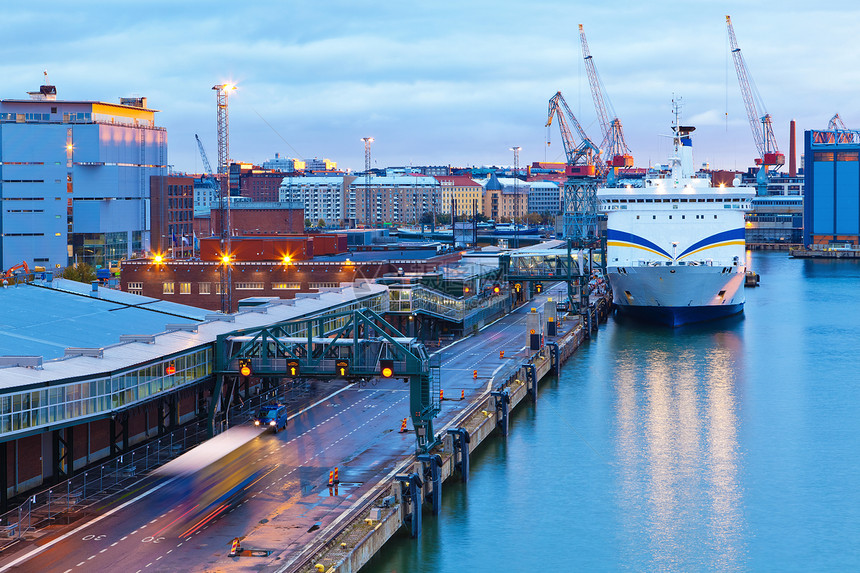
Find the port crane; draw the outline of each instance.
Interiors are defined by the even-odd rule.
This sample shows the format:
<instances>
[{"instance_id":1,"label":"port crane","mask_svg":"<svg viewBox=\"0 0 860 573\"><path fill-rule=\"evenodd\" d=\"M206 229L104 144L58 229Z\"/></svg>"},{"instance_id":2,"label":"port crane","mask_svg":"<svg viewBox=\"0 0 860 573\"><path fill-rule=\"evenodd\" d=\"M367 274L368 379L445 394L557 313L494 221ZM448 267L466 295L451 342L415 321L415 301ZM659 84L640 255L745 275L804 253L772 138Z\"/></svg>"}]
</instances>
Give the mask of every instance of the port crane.
<instances>
[{"instance_id":1,"label":"port crane","mask_svg":"<svg viewBox=\"0 0 860 573\"><path fill-rule=\"evenodd\" d=\"M567 245L567 256L562 263L568 287L568 300L574 304L576 311L583 315L584 324L588 324L589 295L588 278L590 274L586 269L593 259L593 249L599 246L598 209L597 190L599 179L607 173L607 167L601 157L601 151L587 135L562 96L558 91L549 101L546 128L550 127L555 117L557 117L567 161L565 172L567 176L563 186L562 201L563 232ZM574 127L581 143L575 141L570 125Z\"/></svg>"},{"instance_id":2,"label":"port crane","mask_svg":"<svg viewBox=\"0 0 860 573\"><path fill-rule=\"evenodd\" d=\"M771 114L766 111L763 101L751 81L749 72L737 41L730 16L726 15L726 22L730 43L730 47L748 118L755 143L759 156L755 161L760 167L757 179L757 195L766 195L766 191L770 167L775 171L785 164L785 156L779 149L773 129ZM757 101L763 111L765 115L759 115Z\"/></svg>"},{"instance_id":3,"label":"port crane","mask_svg":"<svg viewBox=\"0 0 860 573\"><path fill-rule=\"evenodd\" d=\"M557 92L549 101L546 127L550 128L555 117L557 116L567 163L566 175L573 175L602 176L605 172L606 166L601 157L601 150L587 135L579 122L570 109L561 92ZM570 125L574 127L579 138L580 144L575 141ZM551 144L548 136L547 145Z\"/></svg>"},{"instance_id":4,"label":"port crane","mask_svg":"<svg viewBox=\"0 0 860 573\"><path fill-rule=\"evenodd\" d=\"M607 100L589 48L583 26L581 23L579 29L582 51L596 111L604 138L599 148L605 150L607 166L613 169L608 173L613 176L617 169L623 167L633 167L633 158L625 140L621 122L611 105Z\"/></svg>"}]
</instances>

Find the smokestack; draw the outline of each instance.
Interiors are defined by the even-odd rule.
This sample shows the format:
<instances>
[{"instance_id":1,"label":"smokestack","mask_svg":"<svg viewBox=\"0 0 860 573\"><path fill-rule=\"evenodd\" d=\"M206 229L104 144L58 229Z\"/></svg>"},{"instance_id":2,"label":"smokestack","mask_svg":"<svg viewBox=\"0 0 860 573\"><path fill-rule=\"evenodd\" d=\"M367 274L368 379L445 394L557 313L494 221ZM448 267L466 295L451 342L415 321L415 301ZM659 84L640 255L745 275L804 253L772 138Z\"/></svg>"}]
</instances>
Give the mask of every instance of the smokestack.
<instances>
[{"instance_id":1,"label":"smokestack","mask_svg":"<svg viewBox=\"0 0 860 573\"><path fill-rule=\"evenodd\" d=\"M789 157L789 177L795 177L797 173L796 164L796 124L795 120L791 120L790 125Z\"/></svg>"}]
</instances>

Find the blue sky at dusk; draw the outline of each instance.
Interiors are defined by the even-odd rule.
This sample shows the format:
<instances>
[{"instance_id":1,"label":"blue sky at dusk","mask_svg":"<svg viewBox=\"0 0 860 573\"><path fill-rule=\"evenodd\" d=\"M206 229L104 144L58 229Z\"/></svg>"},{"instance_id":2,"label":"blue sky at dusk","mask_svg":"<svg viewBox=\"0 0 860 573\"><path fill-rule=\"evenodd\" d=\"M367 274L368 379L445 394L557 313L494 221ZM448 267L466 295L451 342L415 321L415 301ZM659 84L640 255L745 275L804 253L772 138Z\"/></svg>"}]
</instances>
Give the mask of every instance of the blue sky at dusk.
<instances>
[{"instance_id":1,"label":"blue sky at dusk","mask_svg":"<svg viewBox=\"0 0 860 573\"><path fill-rule=\"evenodd\" d=\"M752 163L755 150L728 46L724 15L731 14L739 43L761 97L773 117L780 147L787 152L789 119L796 118L799 130L826 127L829 118L838 111L849 127L860 127L860 70L856 38L860 23L860 9L854 1L830 3L722 1L583 2L423 1L413 3L341 1L293 2L170 2L157 0L139 4L108 2L66 2L12 3L4 6L0 27L0 99L19 99L40 85L45 68L61 99L116 101L123 96L146 96L160 124L168 129L170 163L180 170L202 171L194 134L199 133L212 160L216 156L214 84L233 80L240 88L230 100L231 158L257 164L274 155L332 158L342 168L363 169L363 136L372 136L374 165L497 165L513 163L511 146L521 145L520 163L563 160L560 135L554 126L547 148L546 111L548 99L560 89L593 140L601 140L581 54L577 24L584 24L592 54L614 110L622 120L627 141L639 166L666 161L672 94L683 96L685 123L697 125L696 159L717 168L744 168Z\"/></svg>"}]
</instances>

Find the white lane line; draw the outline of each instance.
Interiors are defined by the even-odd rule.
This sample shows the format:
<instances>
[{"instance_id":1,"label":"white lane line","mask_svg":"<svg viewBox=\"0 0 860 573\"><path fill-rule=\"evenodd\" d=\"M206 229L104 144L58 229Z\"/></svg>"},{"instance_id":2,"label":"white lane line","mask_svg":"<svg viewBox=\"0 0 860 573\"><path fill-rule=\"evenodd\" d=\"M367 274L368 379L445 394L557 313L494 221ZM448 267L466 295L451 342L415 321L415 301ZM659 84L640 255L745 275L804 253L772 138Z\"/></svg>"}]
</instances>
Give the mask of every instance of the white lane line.
<instances>
[{"instance_id":1,"label":"white lane line","mask_svg":"<svg viewBox=\"0 0 860 573\"><path fill-rule=\"evenodd\" d=\"M100 550L99 553L103 553L107 551L109 549L107 548Z\"/></svg>"},{"instance_id":2,"label":"white lane line","mask_svg":"<svg viewBox=\"0 0 860 573\"><path fill-rule=\"evenodd\" d=\"M127 539L128 536L125 536L121 538L120 541L122 541L126 539Z\"/></svg>"},{"instance_id":3,"label":"white lane line","mask_svg":"<svg viewBox=\"0 0 860 573\"><path fill-rule=\"evenodd\" d=\"M85 563L86 562L79 562L81 563L77 564L77 567L79 567Z\"/></svg>"},{"instance_id":4,"label":"white lane line","mask_svg":"<svg viewBox=\"0 0 860 573\"><path fill-rule=\"evenodd\" d=\"M146 497L176 480L178 478L171 478L115 508L101 515L65 534L60 536L49 542L39 547L34 549L0 568L0 573L4 572L42 552L71 536L75 535L82 530L110 516L136 502Z\"/></svg>"},{"instance_id":5,"label":"white lane line","mask_svg":"<svg viewBox=\"0 0 860 573\"><path fill-rule=\"evenodd\" d=\"M87 560L91 560L97 556L95 555L93 555L89 557L88 556Z\"/></svg>"},{"instance_id":6,"label":"white lane line","mask_svg":"<svg viewBox=\"0 0 860 573\"><path fill-rule=\"evenodd\" d=\"M116 545L120 542L115 542L111 544L111 547L117 546Z\"/></svg>"}]
</instances>

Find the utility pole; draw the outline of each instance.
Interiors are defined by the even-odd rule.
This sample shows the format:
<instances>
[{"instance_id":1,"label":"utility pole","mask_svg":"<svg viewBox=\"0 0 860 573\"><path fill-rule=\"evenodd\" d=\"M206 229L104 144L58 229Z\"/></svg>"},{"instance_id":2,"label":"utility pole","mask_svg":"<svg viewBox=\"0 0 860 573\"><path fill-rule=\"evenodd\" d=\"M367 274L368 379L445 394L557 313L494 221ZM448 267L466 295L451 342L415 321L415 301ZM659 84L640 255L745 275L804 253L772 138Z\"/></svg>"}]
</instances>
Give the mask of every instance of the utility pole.
<instances>
[{"instance_id":1,"label":"utility pole","mask_svg":"<svg viewBox=\"0 0 860 573\"><path fill-rule=\"evenodd\" d=\"M364 143L365 153L365 204L365 227L370 228L372 219L370 213L370 180L371 158L371 145L374 140L372 137L365 137L361 139Z\"/></svg>"},{"instance_id":2,"label":"utility pole","mask_svg":"<svg viewBox=\"0 0 860 573\"><path fill-rule=\"evenodd\" d=\"M212 87L216 92L217 116L218 153L218 170L216 177L219 181L223 175L226 184L221 186L219 196L220 242L222 260L220 268L221 312L226 313L232 312L232 277L231 254L231 240L232 232L230 218L229 157L228 93L236 89L234 84L219 84Z\"/></svg>"}]
</instances>

